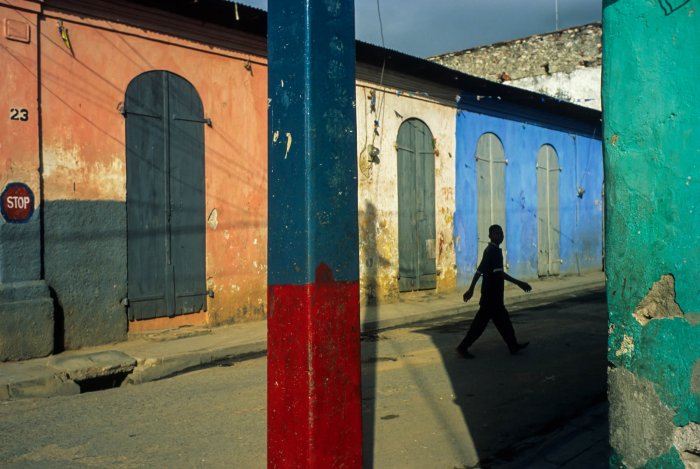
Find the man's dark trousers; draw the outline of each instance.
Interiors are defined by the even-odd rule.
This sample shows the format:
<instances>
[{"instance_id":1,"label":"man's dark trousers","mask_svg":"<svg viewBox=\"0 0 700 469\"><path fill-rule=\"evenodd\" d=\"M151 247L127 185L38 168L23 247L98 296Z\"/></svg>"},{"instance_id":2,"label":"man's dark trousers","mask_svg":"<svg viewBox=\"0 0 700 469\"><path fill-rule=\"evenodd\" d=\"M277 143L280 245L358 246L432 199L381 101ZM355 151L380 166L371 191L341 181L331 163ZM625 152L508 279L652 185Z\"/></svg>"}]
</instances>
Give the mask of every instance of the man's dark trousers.
<instances>
[{"instance_id":1,"label":"man's dark trousers","mask_svg":"<svg viewBox=\"0 0 700 469\"><path fill-rule=\"evenodd\" d=\"M490 320L492 320L494 324L511 351L517 350L517 342L512 324L508 312L503 304L482 304L475 317L466 336L459 345L458 349L465 351L481 336Z\"/></svg>"}]
</instances>

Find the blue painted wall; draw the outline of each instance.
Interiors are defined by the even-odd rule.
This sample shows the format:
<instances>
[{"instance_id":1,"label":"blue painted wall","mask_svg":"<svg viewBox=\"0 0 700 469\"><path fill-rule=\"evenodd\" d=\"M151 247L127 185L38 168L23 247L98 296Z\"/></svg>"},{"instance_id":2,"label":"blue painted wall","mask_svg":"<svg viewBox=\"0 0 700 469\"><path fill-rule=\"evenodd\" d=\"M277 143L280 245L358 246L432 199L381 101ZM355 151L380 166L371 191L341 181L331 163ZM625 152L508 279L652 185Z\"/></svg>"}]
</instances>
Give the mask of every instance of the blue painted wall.
<instances>
[{"instance_id":1,"label":"blue painted wall","mask_svg":"<svg viewBox=\"0 0 700 469\"><path fill-rule=\"evenodd\" d=\"M536 167L537 155L542 145L551 144L557 153L561 170L559 177L559 194L561 237L560 255L563 260L561 275L568 275L602 269L603 229L603 171L602 148L598 129L567 129L529 123L523 119L492 115L472 110L462 110L457 113L456 140L456 185L455 244L457 267L457 284L461 287L468 285L476 267L477 253L477 211L476 148L480 136L488 132L494 133L501 140L508 163L505 170L506 210L506 252L510 275L526 279L537 278L537 180ZM580 199L577 192L579 186L586 190Z\"/></svg>"}]
</instances>

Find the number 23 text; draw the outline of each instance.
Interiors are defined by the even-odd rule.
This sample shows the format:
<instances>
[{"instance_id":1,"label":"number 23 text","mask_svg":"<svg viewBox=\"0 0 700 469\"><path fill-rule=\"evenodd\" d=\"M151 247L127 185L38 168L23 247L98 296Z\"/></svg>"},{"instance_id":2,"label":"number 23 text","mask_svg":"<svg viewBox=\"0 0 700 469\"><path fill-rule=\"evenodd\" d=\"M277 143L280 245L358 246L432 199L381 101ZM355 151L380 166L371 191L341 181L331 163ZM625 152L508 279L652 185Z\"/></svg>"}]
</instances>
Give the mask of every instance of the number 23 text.
<instances>
[{"instance_id":1,"label":"number 23 text","mask_svg":"<svg viewBox=\"0 0 700 469\"><path fill-rule=\"evenodd\" d=\"M25 108L11 108L10 111L10 120L27 121L28 121L29 117L28 110Z\"/></svg>"}]
</instances>

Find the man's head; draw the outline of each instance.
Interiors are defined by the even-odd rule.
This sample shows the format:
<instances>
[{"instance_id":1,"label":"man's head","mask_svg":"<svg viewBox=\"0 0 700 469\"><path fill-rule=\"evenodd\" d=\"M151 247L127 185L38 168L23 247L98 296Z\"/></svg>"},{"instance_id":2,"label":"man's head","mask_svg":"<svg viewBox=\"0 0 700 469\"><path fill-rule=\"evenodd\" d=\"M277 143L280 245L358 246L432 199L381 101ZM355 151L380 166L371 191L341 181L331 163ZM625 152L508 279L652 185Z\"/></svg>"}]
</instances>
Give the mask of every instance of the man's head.
<instances>
[{"instance_id":1,"label":"man's head","mask_svg":"<svg viewBox=\"0 0 700 469\"><path fill-rule=\"evenodd\" d=\"M499 245L503 242L504 238L503 228L499 225L495 224L489 227L489 238L494 244Z\"/></svg>"}]
</instances>

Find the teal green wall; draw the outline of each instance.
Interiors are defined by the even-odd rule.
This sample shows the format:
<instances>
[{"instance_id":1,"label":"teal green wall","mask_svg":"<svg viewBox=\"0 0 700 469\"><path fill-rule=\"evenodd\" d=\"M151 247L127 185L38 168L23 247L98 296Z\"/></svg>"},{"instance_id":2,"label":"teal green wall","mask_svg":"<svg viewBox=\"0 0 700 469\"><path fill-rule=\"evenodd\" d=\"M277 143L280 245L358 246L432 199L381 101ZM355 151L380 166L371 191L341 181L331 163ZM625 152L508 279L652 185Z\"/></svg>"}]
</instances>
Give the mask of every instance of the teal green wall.
<instances>
[{"instance_id":1,"label":"teal green wall","mask_svg":"<svg viewBox=\"0 0 700 469\"><path fill-rule=\"evenodd\" d=\"M606 262L610 327L609 342L609 381L611 445L615 451L610 466L647 467L684 467L683 461L690 457L679 442L684 437L700 437L700 360L700 203L700 0L603 0L603 96L606 196ZM654 318L645 324L635 318L634 312L650 290L665 275L671 275L675 281L675 300L680 310L674 318ZM660 314L673 311L673 289L667 289L647 299Z\"/></svg>"}]
</instances>

